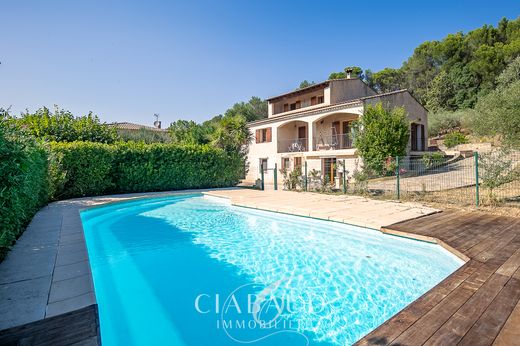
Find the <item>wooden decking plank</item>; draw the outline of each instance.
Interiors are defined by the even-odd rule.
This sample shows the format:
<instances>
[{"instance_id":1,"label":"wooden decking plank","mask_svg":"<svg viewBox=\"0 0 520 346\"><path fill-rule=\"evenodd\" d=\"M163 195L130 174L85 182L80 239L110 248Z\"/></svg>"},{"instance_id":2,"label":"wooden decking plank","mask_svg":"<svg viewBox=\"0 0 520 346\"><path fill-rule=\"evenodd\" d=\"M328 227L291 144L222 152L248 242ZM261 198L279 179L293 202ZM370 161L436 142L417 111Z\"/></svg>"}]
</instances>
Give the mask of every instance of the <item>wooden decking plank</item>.
<instances>
[{"instance_id":1,"label":"wooden decking plank","mask_svg":"<svg viewBox=\"0 0 520 346\"><path fill-rule=\"evenodd\" d=\"M515 221L501 227L495 227L497 229L493 236L488 237L479 243L465 251L466 255L472 258L476 257L478 254L493 246L496 242L498 238L508 234L513 234L517 232L518 224L519 220L515 220Z\"/></svg>"},{"instance_id":2,"label":"wooden decking plank","mask_svg":"<svg viewBox=\"0 0 520 346\"><path fill-rule=\"evenodd\" d=\"M386 344L390 343L422 316L433 308L449 294L458 287L471 275L477 270L478 262L470 261L436 286L404 309L399 313L384 323L357 343L357 345Z\"/></svg>"},{"instance_id":3,"label":"wooden decking plank","mask_svg":"<svg viewBox=\"0 0 520 346\"><path fill-rule=\"evenodd\" d=\"M434 334L437 330L443 324L474 294L473 290L460 286L447 296L438 304L424 315L390 344L391 345L402 345L421 344L428 340L430 336Z\"/></svg>"},{"instance_id":4,"label":"wooden decking plank","mask_svg":"<svg viewBox=\"0 0 520 346\"><path fill-rule=\"evenodd\" d=\"M493 235L489 230L489 226L493 224L495 225L499 224L501 219L500 217L490 218L486 216L481 216L483 221L477 225L475 225L470 222L464 232L459 233L457 238L449 240L451 245L459 249L469 248L477 244L484 239Z\"/></svg>"},{"instance_id":5,"label":"wooden decking plank","mask_svg":"<svg viewBox=\"0 0 520 346\"><path fill-rule=\"evenodd\" d=\"M503 264L501 266L497 271L497 273L503 275L508 276L512 276L520 267L520 248L518 248L514 254Z\"/></svg>"},{"instance_id":6,"label":"wooden decking plank","mask_svg":"<svg viewBox=\"0 0 520 346\"><path fill-rule=\"evenodd\" d=\"M493 345L498 346L508 346L513 345L520 342L520 302L518 302L513 311L502 328L494 342Z\"/></svg>"},{"instance_id":7,"label":"wooden decking plank","mask_svg":"<svg viewBox=\"0 0 520 346\"><path fill-rule=\"evenodd\" d=\"M467 332L473 325L502 289L509 279L509 277L497 274L493 274L483 286L451 317L424 345L450 345L458 343Z\"/></svg>"},{"instance_id":8,"label":"wooden decking plank","mask_svg":"<svg viewBox=\"0 0 520 346\"><path fill-rule=\"evenodd\" d=\"M460 345L491 345L496 337L520 299L520 280L511 278L502 290L460 342Z\"/></svg>"}]
</instances>

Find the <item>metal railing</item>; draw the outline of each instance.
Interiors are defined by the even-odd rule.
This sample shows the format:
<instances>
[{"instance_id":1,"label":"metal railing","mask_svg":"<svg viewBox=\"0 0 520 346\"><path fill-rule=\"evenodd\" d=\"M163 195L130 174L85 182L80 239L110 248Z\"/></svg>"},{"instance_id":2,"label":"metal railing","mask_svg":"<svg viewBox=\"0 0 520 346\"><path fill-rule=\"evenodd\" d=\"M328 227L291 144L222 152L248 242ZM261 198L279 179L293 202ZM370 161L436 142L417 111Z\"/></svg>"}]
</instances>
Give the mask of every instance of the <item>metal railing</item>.
<instances>
[{"instance_id":1,"label":"metal railing","mask_svg":"<svg viewBox=\"0 0 520 346\"><path fill-rule=\"evenodd\" d=\"M306 138L300 138L298 139L286 139L278 140L278 153L297 152L303 152L308 151L308 139Z\"/></svg>"},{"instance_id":2,"label":"metal railing","mask_svg":"<svg viewBox=\"0 0 520 346\"><path fill-rule=\"evenodd\" d=\"M353 142L352 138L350 134L342 134L338 135L324 136L314 137L314 150L318 151L325 150L333 150L348 149L353 148Z\"/></svg>"}]
</instances>

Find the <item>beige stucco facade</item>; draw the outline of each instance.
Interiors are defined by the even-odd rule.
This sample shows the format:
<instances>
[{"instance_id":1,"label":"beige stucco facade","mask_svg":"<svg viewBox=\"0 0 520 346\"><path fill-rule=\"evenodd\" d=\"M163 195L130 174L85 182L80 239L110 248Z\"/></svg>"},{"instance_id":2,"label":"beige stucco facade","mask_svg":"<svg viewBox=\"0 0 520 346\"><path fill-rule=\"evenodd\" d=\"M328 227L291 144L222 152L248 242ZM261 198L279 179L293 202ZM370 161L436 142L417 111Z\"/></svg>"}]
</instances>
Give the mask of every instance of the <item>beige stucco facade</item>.
<instances>
[{"instance_id":1,"label":"beige stucco facade","mask_svg":"<svg viewBox=\"0 0 520 346\"><path fill-rule=\"evenodd\" d=\"M404 107L411 124L415 124L414 128L417 132L413 140L426 142L427 134L427 112L408 91L404 90L379 95L358 78L353 80L328 81L320 84L316 87L283 95L268 99L270 112L268 118L250 123L249 127L253 140L249 147L247 182L254 182L260 178L260 165L266 161L268 170L264 172L266 184L273 180L273 170L276 163L277 169L286 168L291 171L297 165L307 164L308 173L314 169L331 177L338 186L342 171L335 162L345 160L347 174L351 176L356 168L361 168L362 163L353 146L352 122L362 116L365 106L382 102L385 107ZM302 102L321 93L328 95L322 104L312 105ZM255 137L257 130L268 130L271 134L269 142L259 142ZM283 112L283 104L299 101L308 106ZM416 144L412 152L411 137L408 147L408 154L417 154L422 150L426 150L425 144Z\"/></svg>"}]
</instances>

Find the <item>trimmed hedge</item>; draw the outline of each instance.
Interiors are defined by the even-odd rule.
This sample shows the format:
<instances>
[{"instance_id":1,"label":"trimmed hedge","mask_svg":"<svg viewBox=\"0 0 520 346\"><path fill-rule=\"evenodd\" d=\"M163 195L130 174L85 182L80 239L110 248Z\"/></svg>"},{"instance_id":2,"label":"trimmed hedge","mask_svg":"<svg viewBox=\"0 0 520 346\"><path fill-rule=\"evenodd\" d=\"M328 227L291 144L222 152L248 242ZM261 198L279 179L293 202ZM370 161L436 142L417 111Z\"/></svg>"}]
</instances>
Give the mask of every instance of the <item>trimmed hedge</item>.
<instances>
[{"instance_id":1,"label":"trimmed hedge","mask_svg":"<svg viewBox=\"0 0 520 346\"><path fill-rule=\"evenodd\" d=\"M121 193L155 191L232 186L239 181L243 168L243 163L239 155L230 155L219 149L205 145L180 146L171 144L148 144L131 142L125 143L121 142L113 145L84 142L75 142L71 143L51 143L51 150L55 154L56 166L55 172L63 174L52 179L57 187L54 197L58 199L85 196L90 196L111 193Z\"/></svg>"},{"instance_id":2,"label":"trimmed hedge","mask_svg":"<svg viewBox=\"0 0 520 346\"><path fill-rule=\"evenodd\" d=\"M49 191L48 168L47 164L48 154L47 150L35 140L14 128L6 121L2 119L0 123L0 177L1 181L0 188L0 261L4 258L10 247L22 232L39 208L46 203L49 197Z\"/></svg>"},{"instance_id":3,"label":"trimmed hedge","mask_svg":"<svg viewBox=\"0 0 520 346\"><path fill-rule=\"evenodd\" d=\"M0 261L4 258L8 250L40 207L51 200L116 193L138 192L231 186L237 183L242 175L244 166L240 155L231 155L220 149L205 145L181 146L169 144L147 144L130 142L126 143L106 144L88 142L54 143L47 144L38 142L20 131L9 126L7 122L1 122L0 127L0 178L2 182L0 186Z\"/></svg>"}]
</instances>

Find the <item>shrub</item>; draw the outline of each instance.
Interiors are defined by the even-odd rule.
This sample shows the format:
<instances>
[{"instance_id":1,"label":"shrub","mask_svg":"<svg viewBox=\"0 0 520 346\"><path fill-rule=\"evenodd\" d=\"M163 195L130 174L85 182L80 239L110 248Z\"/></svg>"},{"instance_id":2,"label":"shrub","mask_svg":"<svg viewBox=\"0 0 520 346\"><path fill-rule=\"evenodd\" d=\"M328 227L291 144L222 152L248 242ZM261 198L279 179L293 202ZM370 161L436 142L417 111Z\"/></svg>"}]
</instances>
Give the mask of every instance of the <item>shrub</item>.
<instances>
[{"instance_id":1,"label":"shrub","mask_svg":"<svg viewBox=\"0 0 520 346\"><path fill-rule=\"evenodd\" d=\"M45 204L48 198L49 190L47 175L47 153L44 147L2 118L0 120L0 174L1 178L0 191L0 261L4 258L8 250L40 207Z\"/></svg>"},{"instance_id":2,"label":"shrub","mask_svg":"<svg viewBox=\"0 0 520 346\"><path fill-rule=\"evenodd\" d=\"M55 176L51 179L57 187L54 198L65 198L112 193L121 193L155 191L232 186L238 182L244 168L243 162L239 155L228 154L223 150L206 145L188 145L184 146L157 143L153 144L148 144L133 142L120 142L114 145L83 142L52 143L51 147L56 159L57 168L52 170L55 174L61 172L62 176Z\"/></svg>"},{"instance_id":3,"label":"shrub","mask_svg":"<svg viewBox=\"0 0 520 346\"><path fill-rule=\"evenodd\" d=\"M440 111L437 113L433 113L429 115L428 122L428 131L430 135L435 136L445 134L468 126L469 119L471 118L472 110L461 110L457 111Z\"/></svg>"},{"instance_id":4,"label":"shrub","mask_svg":"<svg viewBox=\"0 0 520 346\"><path fill-rule=\"evenodd\" d=\"M431 153L427 153L422 156L421 160L425 168L428 169L436 167L442 164L444 160L444 154L441 152L433 152Z\"/></svg>"},{"instance_id":5,"label":"shrub","mask_svg":"<svg viewBox=\"0 0 520 346\"><path fill-rule=\"evenodd\" d=\"M456 146L456 145L468 143L468 141L465 135L459 132L451 132L444 137L444 143L448 148L452 148Z\"/></svg>"},{"instance_id":6,"label":"shrub","mask_svg":"<svg viewBox=\"0 0 520 346\"><path fill-rule=\"evenodd\" d=\"M385 109L380 102L374 106L367 106L363 115L360 119L356 126L355 146L363 160L364 168L377 174L384 174L385 165L385 161L388 157L392 157L405 155L410 131L404 108Z\"/></svg>"}]
</instances>

